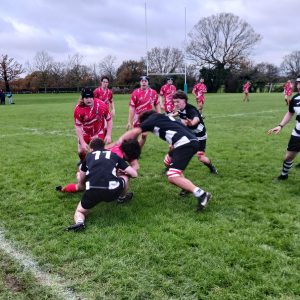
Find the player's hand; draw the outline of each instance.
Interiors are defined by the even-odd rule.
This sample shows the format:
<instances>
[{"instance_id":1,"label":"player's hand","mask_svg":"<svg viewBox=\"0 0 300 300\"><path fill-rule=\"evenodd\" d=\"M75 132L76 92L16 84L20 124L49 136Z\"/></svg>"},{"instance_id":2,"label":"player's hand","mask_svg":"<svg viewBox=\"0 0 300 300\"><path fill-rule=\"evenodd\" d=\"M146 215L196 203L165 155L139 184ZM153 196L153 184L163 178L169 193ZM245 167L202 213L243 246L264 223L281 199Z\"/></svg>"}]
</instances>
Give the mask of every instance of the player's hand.
<instances>
[{"instance_id":1,"label":"player's hand","mask_svg":"<svg viewBox=\"0 0 300 300\"><path fill-rule=\"evenodd\" d=\"M277 134L281 131L282 127L281 126L277 126L273 128L267 131L269 132L266 132L270 135L273 133Z\"/></svg>"},{"instance_id":2,"label":"player's hand","mask_svg":"<svg viewBox=\"0 0 300 300\"><path fill-rule=\"evenodd\" d=\"M110 113L113 118L115 115L115 109L112 109Z\"/></svg>"},{"instance_id":3,"label":"player's hand","mask_svg":"<svg viewBox=\"0 0 300 300\"><path fill-rule=\"evenodd\" d=\"M132 129L133 127L134 126L130 123L127 123L126 128L127 131Z\"/></svg>"},{"instance_id":4,"label":"player's hand","mask_svg":"<svg viewBox=\"0 0 300 300\"><path fill-rule=\"evenodd\" d=\"M105 139L104 140L105 144L107 144L111 143L112 140L110 135L106 135Z\"/></svg>"},{"instance_id":5,"label":"player's hand","mask_svg":"<svg viewBox=\"0 0 300 300\"><path fill-rule=\"evenodd\" d=\"M193 126L192 121L193 120L188 119L184 120L186 121L186 126Z\"/></svg>"}]
</instances>

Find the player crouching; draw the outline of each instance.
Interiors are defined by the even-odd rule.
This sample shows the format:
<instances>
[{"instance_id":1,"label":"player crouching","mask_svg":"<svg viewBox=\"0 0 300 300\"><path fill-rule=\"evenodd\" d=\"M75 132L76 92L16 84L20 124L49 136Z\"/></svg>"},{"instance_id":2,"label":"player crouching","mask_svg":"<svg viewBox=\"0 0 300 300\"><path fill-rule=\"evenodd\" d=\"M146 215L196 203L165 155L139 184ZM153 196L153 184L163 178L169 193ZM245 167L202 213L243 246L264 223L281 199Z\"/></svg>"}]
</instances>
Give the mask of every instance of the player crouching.
<instances>
[{"instance_id":1,"label":"player crouching","mask_svg":"<svg viewBox=\"0 0 300 300\"><path fill-rule=\"evenodd\" d=\"M77 231L85 228L85 219L89 210L101 202L110 202L115 200L119 197L126 194L129 177L136 178L137 174L136 170L127 164L124 159L123 159L111 151L104 149L104 141L96 137L90 144L91 152L87 154L86 158L80 167L79 182L80 185L85 185L86 190L83 195L81 200L78 205L74 215L75 224L72 225L66 228L67 231ZM121 169L125 172L121 175L117 176L117 169Z\"/></svg>"}]
</instances>

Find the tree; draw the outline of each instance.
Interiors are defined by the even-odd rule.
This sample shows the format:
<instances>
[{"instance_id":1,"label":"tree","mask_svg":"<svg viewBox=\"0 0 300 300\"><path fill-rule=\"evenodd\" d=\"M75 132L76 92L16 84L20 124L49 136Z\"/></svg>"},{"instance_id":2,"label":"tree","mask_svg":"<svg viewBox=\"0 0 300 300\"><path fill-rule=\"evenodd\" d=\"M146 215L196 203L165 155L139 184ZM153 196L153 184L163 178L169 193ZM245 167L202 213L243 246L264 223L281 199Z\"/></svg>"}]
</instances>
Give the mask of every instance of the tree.
<instances>
[{"instance_id":1,"label":"tree","mask_svg":"<svg viewBox=\"0 0 300 300\"><path fill-rule=\"evenodd\" d=\"M149 72L152 73L172 73L178 71L182 71L182 70L184 66L184 57L182 52L178 49L169 47L164 48L160 48L156 47L151 49L148 53L148 58Z\"/></svg>"},{"instance_id":2,"label":"tree","mask_svg":"<svg viewBox=\"0 0 300 300\"><path fill-rule=\"evenodd\" d=\"M128 61L124 61L118 69L117 72L117 80L118 84L123 85L131 85L135 84L140 81L140 76L144 75L145 65L142 61L138 61L130 60Z\"/></svg>"},{"instance_id":3,"label":"tree","mask_svg":"<svg viewBox=\"0 0 300 300\"><path fill-rule=\"evenodd\" d=\"M108 76L111 83L113 82L116 77L117 69L115 65L116 59L116 57L114 56L108 55L98 64L98 68L101 75L102 76Z\"/></svg>"},{"instance_id":4,"label":"tree","mask_svg":"<svg viewBox=\"0 0 300 300\"><path fill-rule=\"evenodd\" d=\"M24 73L24 70L21 64L14 60L14 58L9 58L8 55L1 55L0 66L0 79L4 81L5 83L5 87L6 91L10 91L10 89L9 82L17 78L23 73Z\"/></svg>"},{"instance_id":5,"label":"tree","mask_svg":"<svg viewBox=\"0 0 300 300\"><path fill-rule=\"evenodd\" d=\"M219 14L210 16L202 19L196 24L188 35L189 37L189 41L187 47L188 58L195 62L198 66L204 66L208 67L213 66L218 69L233 68L237 65L250 54L253 47L261 40L261 36L254 32L253 28L246 22L242 20L237 16L230 13L221 13Z\"/></svg>"},{"instance_id":6,"label":"tree","mask_svg":"<svg viewBox=\"0 0 300 300\"><path fill-rule=\"evenodd\" d=\"M47 92L47 88L49 84L49 78L51 74L54 62L53 58L45 51L40 51L35 55L32 66L29 63L29 70L32 72L38 72L39 78L39 83L44 89L45 93Z\"/></svg>"},{"instance_id":7,"label":"tree","mask_svg":"<svg viewBox=\"0 0 300 300\"><path fill-rule=\"evenodd\" d=\"M295 51L290 54L285 56L284 55L283 61L281 65L281 68L286 75L292 78L296 78L300 73L300 51Z\"/></svg>"},{"instance_id":8,"label":"tree","mask_svg":"<svg viewBox=\"0 0 300 300\"><path fill-rule=\"evenodd\" d=\"M88 80L91 76L87 67L87 66L82 65L83 56L78 53L77 53L72 56L69 56L67 64L67 67L65 79L67 84L71 87L76 87L78 92L79 92L79 90L80 86L85 85Z\"/></svg>"}]
</instances>

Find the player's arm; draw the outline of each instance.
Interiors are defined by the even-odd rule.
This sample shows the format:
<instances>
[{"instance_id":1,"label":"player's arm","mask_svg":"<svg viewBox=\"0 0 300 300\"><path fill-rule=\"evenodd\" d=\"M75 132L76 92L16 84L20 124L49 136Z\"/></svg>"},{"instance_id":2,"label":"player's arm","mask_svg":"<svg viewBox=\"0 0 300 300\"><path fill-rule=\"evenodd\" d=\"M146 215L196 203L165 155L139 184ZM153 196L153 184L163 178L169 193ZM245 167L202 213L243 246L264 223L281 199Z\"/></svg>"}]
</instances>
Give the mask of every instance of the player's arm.
<instances>
[{"instance_id":1,"label":"player's arm","mask_svg":"<svg viewBox=\"0 0 300 300\"><path fill-rule=\"evenodd\" d=\"M161 107L164 108L163 101L163 97L160 93L159 98L159 102Z\"/></svg>"},{"instance_id":2,"label":"player's arm","mask_svg":"<svg viewBox=\"0 0 300 300\"><path fill-rule=\"evenodd\" d=\"M137 159L133 159L135 160L130 161L130 166L137 171L139 168L139 164Z\"/></svg>"},{"instance_id":3,"label":"player's arm","mask_svg":"<svg viewBox=\"0 0 300 300\"><path fill-rule=\"evenodd\" d=\"M75 128L77 136L79 140L81 146L88 151L89 150L89 146L88 145L84 140L83 134L83 130L82 125L79 125L75 124Z\"/></svg>"},{"instance_id":4,"label":"player's arm","mask_svg":"<svg viewBox=\"0 0 300 300\"><path fill-rule=\"evenodd\" d=\"M272 134L273 133L278 134L285 125L290 121L294 114L295 113L293 113L289 111L288 111L285 115L281 121L278 126L275 127L270 129L269 131L268 129L268 134Z\"/></svg>"},{"instance_id":5,"label":"player's arm","mask_svg":"<svg viewBox=\"0 0 300 300\"><path fill-rule=\"evenodd\" d=\"M199 124L200 120L198 117L194 117L193 119L186 119L186 125L189 126L194 126L198 124Z\"/></svg>"},{"instance_id":6,"label":"player's arm","mask_svg":"<svg viewBox=\"0 0 300 300\"><path fill-rule=\"evenodd\" d=\"M135 107L134 107L130 105L129 107L128 122L126 128L127 130L131 130L129 129L133 128L133 120L135 112Z\"/></svg>"},{"instance_id":7,"label":"player's arm","mask_svg":"<svg viewBox=\"0 0 300 300\"><path fill-rule=\"evenodd\" d=\"M137 171L133 168L133 167L129 166L124 170L126 174L133 178L136 178L138 175Z\"/></svg>"},{"instance_id":8,"label":"player's arm","mask_svg":"<svg viewBox=\"0 0 300 300\"><path fill-rule=\"evenodd\" d=\"M109 103L110 107L110 111L113 118L115 115L115 106L113 98L112 97L110 104Z\"/></svg>"},{"instance_id":9,"label":"player's arm","mask_svg":"<svg viewBox=\"0 0 300 300\"><path fill-rule=\"evenodd\" d=\"M139 127L137 128L135 128L124 133L119 139L117 143L121 145L124 140L135 139L142 133L142 129Z\"/></svg>"},{"instance_id":10,"label":"player's arm","mask_svg":"<svg viewBox=\"0 0 300 300\"><path fill-rule=\"evenodd\" d=\"M161 113L161 108L160 101L159 101L157 93L156 94L156 95L154 103L154 108L155 112L160 113Z\"/></svg>"},{"instance_id":11,"label":"player's arm","mask_svg":"<svg viewBox=\"0 0 300 300\"><path fill-rule=\"evenodd\" d=\"M112 143L111 142L112 128L113 122L111 117L108 121L107 119L107 132L105 137L104 142L110 144L108 143Z\"/></svg>"}]
</instances>

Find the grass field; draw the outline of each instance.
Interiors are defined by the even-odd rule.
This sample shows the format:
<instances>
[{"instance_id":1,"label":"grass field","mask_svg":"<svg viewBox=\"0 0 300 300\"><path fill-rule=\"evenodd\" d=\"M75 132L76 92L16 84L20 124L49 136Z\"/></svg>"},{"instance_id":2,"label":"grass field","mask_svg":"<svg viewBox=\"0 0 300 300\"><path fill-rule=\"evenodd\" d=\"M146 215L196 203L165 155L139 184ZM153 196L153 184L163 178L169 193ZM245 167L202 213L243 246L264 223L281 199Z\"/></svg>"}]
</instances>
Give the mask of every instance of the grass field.
<instances>
[{"instance_id":1,"label":"grass field","mask_svg":"<svg viewBox=\"0 0 300 300\"><path fill-rule=\"evenodd\" d=\"M54 190L55 186L75 181L77 154L75 131L73 125L73 109L77 99L75 94L54 95L14 95L15 105L0 106L1 171L0 176L1 202L0 233L16 250L29 255L43 273L59 277L59 281L73 293L69 298L86 299L210 299L214 300L235 299L300 299L300 247L299 228L300 199L299 192L300 169L292 169L286 182L274 183L273 179L280 174L283 156L294 122L290 122L278 136L268 136L265 131L278 124L286 110L282 94L250 94L251 102L243 103L241 94L208 94L205 106L205 121L208 132L207 155L220 171L218 176L211 175L205 167L194 158L184 174L201 187L213 193L213 200L202 214L195 213L196 201L192 195L183 199L178 196L179 189L167 183L165 176L161 175L163 168L163 158L168 148L167 144L151 135L145 146L140 162L139 178L131 182L131 189L134 193L133 201L125 205L103 203L94 208L88 217L86 230L81 233L67 233L63 229L73 222L73 214L81 195L59 194ZM31 270L22 266L14 259L8 256L2 243L0 254L0 299L57 299L69 297L60 294L56 287L49 288L42 279L37 280ZM115 96L117 114L114 123L113 136L115 140L123 133L127 118L129 95Z\"/></svg>"}]
</instances>

